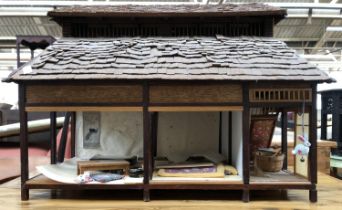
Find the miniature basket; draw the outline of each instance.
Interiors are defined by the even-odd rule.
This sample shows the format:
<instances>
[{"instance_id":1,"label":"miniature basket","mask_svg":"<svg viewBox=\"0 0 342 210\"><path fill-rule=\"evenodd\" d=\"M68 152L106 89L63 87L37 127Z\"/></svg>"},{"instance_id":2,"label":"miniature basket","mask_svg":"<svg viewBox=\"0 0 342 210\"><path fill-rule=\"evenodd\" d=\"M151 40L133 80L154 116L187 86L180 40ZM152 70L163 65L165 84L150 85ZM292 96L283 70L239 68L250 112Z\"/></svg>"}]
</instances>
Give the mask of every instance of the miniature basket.
<instances>
[{"instance_id":1,"label":"miniature basket","mask_svg":"<svg viewBox=\"0 0 342 210\"><path fill-rule=\"evenodd\" d=\"M260 152L256 152L255 155L255 159L257 167L266 172L278 172L282 169L284 158L284 154L271 155Z\"/></svg>"}]
</instances>

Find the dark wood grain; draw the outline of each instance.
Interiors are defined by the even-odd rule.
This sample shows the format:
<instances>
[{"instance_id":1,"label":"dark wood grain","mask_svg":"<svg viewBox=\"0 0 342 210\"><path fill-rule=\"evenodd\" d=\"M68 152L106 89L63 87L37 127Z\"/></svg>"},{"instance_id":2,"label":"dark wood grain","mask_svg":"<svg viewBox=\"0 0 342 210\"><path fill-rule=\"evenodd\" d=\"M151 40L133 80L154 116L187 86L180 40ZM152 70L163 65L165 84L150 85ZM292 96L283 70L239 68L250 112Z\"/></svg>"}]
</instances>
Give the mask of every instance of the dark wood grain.
<instances>
[{"instance_id":1,"label":"dark wood grain","mask_svg":"<svg viewBox=\"0 0 342 210\"><path fill-rule=\"evenodd\" d=\"M281 145L282 153L285 155L282 169L285 170L287 169L288 165L288 160L287 153L288 155L287 146L288 148L287 141L287 123L288 125L287 116L287 112L283 110L281 116Z\"/></svg>"},{"instance_id":2,"label":"dark wood grain","mask_svg":"<svg viewBox=\"0 0 342 210\"><path fill-rule=\"evenodd\" d=\"M243 180L244 184L249 184L250 173L249 169L250 155L250 146L249 148L250 140L250 115L249 96L249 85L248 83L244 83L243 88L243 117L242 121L243 125L243 132L242 136L243 140Z\"/></svg>"},{"instance_id":3,"label":"dark wood grain","mask_svg":"<svg viewBox=\"0 0 342 210\"><path fill-rule=\"evenodd\" d=\"M49 85L31 85L27 87L27 103L47 103L45 104L54 103L64 103L62 104L71 103L107 103L130 102L142 102L142 89L140 85L111 85L113 86L105 85L86 85L82 86L72 85L59 86Z\"/></svg>"},{"instance_id":4,"label":"dark wood grain","mask_svg":"<svg viewBox=\"0 0 342 210\"><path fill-rule=\"evenodd\" d=\"M28 128L27 117L27 113L25 110L25 96L26 88L24 84L20 84L19 87L19 102L20 124L20 151L21 173L21 200L28 200L29 198L29 190L25 187L25 183L28 179L29 178L28 163Z\"/></svg>"},{"instance_id":5,"label":"dark wood grain","mask_svg":"<svg viewBox=\"0 0 342 210\"><path fill-rule=\"evenodd\" d=\"M56 143L57 145L56 137L57 133L56 132L56 112L50 112L50 152L50 163L52 164L56 164L57 156L57 148Z\"/></svg>"},{"instance_id":6,"label":"dark wood grain","mask_svg":"<svg viewBox=\"0 0 342 210\"><path fill-rule=\"evenodd\" d=\"M150 102L153 103L211 103L227 103L242 102L242 90L241 85L229 84L222 84L218 85L173 85L151 86L150 91Z\"/></svg>"}]
</instances>

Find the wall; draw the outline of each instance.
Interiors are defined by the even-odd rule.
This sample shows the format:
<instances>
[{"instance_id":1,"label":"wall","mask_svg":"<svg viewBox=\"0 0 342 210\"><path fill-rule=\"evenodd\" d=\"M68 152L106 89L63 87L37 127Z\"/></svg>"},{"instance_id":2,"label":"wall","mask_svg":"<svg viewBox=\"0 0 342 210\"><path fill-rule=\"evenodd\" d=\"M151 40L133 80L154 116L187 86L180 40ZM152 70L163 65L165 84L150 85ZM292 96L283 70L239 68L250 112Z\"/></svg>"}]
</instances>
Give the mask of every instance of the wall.
<instances>
[{"instance_id":1,"label":"wall","mask_svg":"<svg viewBox=\"0 0 342 210\"><path fill-rule=\"evenodd\" d=\"M76 154L78 157L87 159L97 154L112 156L123 157L129 157L135 155L142 157L143 151L143 136L142 117L142 113L136 112L102 112L100 126L101 124L100 144L100 148L94 149L83 149L83 120L82 113L78 111L77 115L76 128Z\"/></svg>"},{"instance_id":2,"label":"wall","mask_svg":"<svg viewBox=\"0 0 342 210\"><path fill-rule=\"evenodd\" d=\"M218 152L219 124L219 116L218 112L192 112L186 113L159 113L158 138L158 156L167 156L170 160L177 161L185 160L190 154L201 154L209 152ZM126 112L103 112L101 115L101 123L100 148L96 149L83 149L83 131L82 113L77 113L76 150L77 156L83 158L89 158L96 154L120 156L128 156L137 155L141 157L143 153L143 136L142 113Z\"/></svg>"},{"instance_id":3,"label":"wall","mask_svg":"<svg viewBox=\"0 0 342 210\"><path fill-rule=\"evenodd\" d=\"M186 160L187 157L192 154L199 154L218 153L219 143L219 112L184 112L182 113L159 113L158 142L157 149L158 147L158 156L165 156L174 161L181 161Z\"/></svg>"},{"instance_id":4,"label":"wall","mask_svg":"<svg viewBox=\"0 0 342 210\"><path fill-rule=\"evenodd\" d=\"M243 149L242 129L242 112L232 112L232 163L236 168L238 171L240 176L244 175L243 174L243 153L242 155Z\"/></svg>"}]
</instances>

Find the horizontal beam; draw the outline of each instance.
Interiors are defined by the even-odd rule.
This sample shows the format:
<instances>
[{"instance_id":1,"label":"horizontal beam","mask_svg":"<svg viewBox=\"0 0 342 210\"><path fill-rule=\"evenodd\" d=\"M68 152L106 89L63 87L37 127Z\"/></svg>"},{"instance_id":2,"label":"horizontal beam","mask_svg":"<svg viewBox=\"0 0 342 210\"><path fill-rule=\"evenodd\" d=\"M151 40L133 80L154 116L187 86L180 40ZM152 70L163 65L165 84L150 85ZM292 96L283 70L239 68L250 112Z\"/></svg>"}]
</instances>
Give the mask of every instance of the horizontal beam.
<instances>
[{"instance_id":1,"label":"horizontal beam","mask_svg":"<svg viewBox=\"0 0 342 210\"><path fill-rule=\"evenodd\" d=\"M153 112L197 112L210 112L229 111L242 111L244 107L240 106L154 106L156 107L152 106L148 108L148 111Z\"/></svg>"},{"instance_id":2,"label":"horizontal beam","mask_svg":"<svg viewBox=\"0 0 342 210\"><path fill-rule=\"evenodd\" d=\"M56 107L50 106L27 106L25 110L28 112L74 112L81 111L88 112L97 111L95 112L101 111L105 111L103 112L109 111L114 112L118 111L123 112L142 112L142 107L101 107L103 106L97 107L92 107L78 106L80 107L72 106L54 106Z\"/></svg>"}]
</instances>

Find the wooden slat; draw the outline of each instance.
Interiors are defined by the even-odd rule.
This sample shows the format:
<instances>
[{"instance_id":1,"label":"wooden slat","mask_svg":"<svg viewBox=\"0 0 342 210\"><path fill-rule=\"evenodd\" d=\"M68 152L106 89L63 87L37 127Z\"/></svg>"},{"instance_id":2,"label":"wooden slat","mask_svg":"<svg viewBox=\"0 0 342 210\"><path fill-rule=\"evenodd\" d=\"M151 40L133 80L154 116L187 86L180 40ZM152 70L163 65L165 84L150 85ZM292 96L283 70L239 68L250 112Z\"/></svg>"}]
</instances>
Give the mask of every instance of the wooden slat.
<instances>
[{"instance_id":1,"label":"wooden slat","mask_svg":"<svg viewBox=\"0 0 342 210\"><path fill-rule=\"evenodd\" d=\"M37 106L29 106L31 107L26 107L26 111L29 112L64 112L68 111L70 112L85 111L83 112L90 111L110 111L117 112L115 111L132 112L140 112L142 111L142 107L102 107L97 107L77 106L57 106L59 107L53 106L41 106L43 107Z\"/></svg>"},{"instance_id":2,"label":"wooden slat","mask_svg":"<svg viewBox=\"0 0 342 210\"><path fill-rule=\"evenodd\" d=\"M153 103L212 103L238 102L242 102L242 90L241 85L235 84L211 84L209 85L152 85L150 88L150 102Z\"/></svg>"},{"instance_id":3,"label":"wooden slat","mask_svg":"<svg viewBox=\"0 0 342 210\"><path fill-rule=\"evenodd\" d=\"M302 89L300 88L275 88L277 89L271 88L254 88L250 90L249 94L249 98L251 102L263 102L267 103L286 102L303 102L305 99L305 102L311 102L312 98L311 99L311 94L312 90L309 88ZM283 94L283 98L280 97L280 92L284 93ZM287 98L284 96L288 96ZM272 97L271 95L272 92ZM275 94L277 93L278 95ZM307 96L308 98L305 97Z\"/></svg>"},{"instance_id":4,"label":"wooden slat","mask_svg":"<svg viewBox=\"0 0 342 210\"><path fill-rule=\"evenodd\" d=\"M212 112L223 111L242 111L244 107L240 106L152 106L154 107L149 107L149 112L193 112L209 112L214 111Z\"/></svg>"},{"instance_id":5,"label":"wooden slat","mask_svg":"<svg viewBox=\"0 0 342 210\"><path fill-rule=\"evenodd\" d=\"M90 103L88 102L97 103L107 103L130 102L142 102L142 87L139 85L91 85L87 86L75 85L31 85L27 87L26 99L28 104L35 103Z\"/></svg>"}]
</instances>

